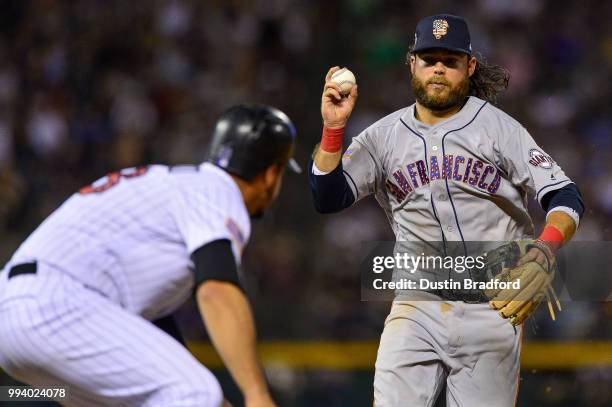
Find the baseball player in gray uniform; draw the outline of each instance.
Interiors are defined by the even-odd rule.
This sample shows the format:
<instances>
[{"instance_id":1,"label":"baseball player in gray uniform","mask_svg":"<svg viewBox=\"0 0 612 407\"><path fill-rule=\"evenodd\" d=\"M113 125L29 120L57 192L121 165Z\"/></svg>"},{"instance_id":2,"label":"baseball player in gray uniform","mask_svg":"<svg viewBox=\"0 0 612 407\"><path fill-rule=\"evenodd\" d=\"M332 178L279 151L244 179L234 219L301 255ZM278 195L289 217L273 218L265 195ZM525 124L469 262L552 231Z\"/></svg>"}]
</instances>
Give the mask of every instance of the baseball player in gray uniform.
<instances>
[{"instance_id":1,"label":"baseball player in gray uniform","mask_svg":"<svg viewBox=\"0 0 612 407\"><path fill-rule=\"evenodd\" d=\"M323 135L309 168L310 185L316 209L322 213L338 212L372 193L386 214L398 242L449 242L530 240L531 244L517 265L549 271L556 250L574 234L584 210L579 191L554 160L539 147L525 127L493 105L497 93L506 88L509 77L506 71L476 58L472 51L467 23L463 18L446 14L425 17L417 24L414 43L407 56L416 103L384 117L353 138L347 150L341 154L344 128L357 100L358 92L356 84L346 97L330 78L339 67L329 69L322 96ZM432 406L445 385L448 406L511 406L515 404L518 390L522 322L533 313L544 296L543 292L524 289L527 301L491 300L473 301L432 290L415 290L410 300L394 301L380 340L374 382L374 404L379 407L412 406ZM527 197L534 197L547 213L545 228L537 239L527 208Z\"/></svg>"},{"instance_id":2,"label":"baseball player in gray uniform","mask_svg":"<svg viewBox=\"0 0 612 407\"><path fill-rule=\"evenodd\" d=\"M167 166L157 165L128 169L113 173L80 190L53 212L21 245L0 274L0 367L16 379L34 386L69 386L69 397L64 404L74 406L221 406L224 400L216 378L178 342L150 322L171 314L191 296L195 296L210 338L243 394L246 406L274 407L255 350L256 337L251 308L241 286L238 271L242 251L250 236L250 217L258 217L277 198L286 166L299 170L292 158L296 132L290 119L278 109L265 106L235 106L222 115L215 128L208 161L198 166Z\"/></svg>"}]
</instances>

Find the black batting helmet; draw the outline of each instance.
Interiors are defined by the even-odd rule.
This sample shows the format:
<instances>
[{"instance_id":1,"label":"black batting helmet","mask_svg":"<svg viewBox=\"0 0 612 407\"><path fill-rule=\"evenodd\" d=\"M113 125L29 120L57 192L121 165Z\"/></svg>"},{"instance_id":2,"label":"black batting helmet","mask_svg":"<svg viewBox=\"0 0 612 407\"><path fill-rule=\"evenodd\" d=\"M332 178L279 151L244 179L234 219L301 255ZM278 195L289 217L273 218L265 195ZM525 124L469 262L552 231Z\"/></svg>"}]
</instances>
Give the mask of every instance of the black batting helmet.
<instances>
[{"instance_id":1,"label":"black batting helmet","mask_svg":"<svg viewBox=\"0 0 612 407\"><path fill-rule=\"evenodd\" d=\"M296 135L296 130L293 124L286 114L273 107L261 105L239 105L231 108L221 115L215 126L209 152L209 161L230 173L245 179L250 180L270 165L277 164L286 165L295 172L302 172L299 166L292 157Z\"/></svg>"}]
</instances>

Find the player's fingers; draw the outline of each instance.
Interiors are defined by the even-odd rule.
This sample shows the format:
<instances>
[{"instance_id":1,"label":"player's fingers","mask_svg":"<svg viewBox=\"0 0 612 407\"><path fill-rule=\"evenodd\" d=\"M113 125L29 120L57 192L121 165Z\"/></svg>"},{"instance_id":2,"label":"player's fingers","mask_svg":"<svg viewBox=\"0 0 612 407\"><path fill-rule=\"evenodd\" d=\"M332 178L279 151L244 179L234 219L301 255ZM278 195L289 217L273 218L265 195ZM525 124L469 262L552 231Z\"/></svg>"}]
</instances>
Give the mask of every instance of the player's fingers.
<instances>
[{"instance_id":1,"label":"player's fingers","mask_svg":"<svg viewBox=\"0 0 612 407\"><path fill-rule=\"evenodd\" d=\"M523 285L522 281L519 281L519 289L509 288L500 289L492 296L487 297L491 298L490 305L492 308L498 310L506 306L509 302L514 300L518 300L525 297L521 296L523 288ZM517 279L512 279L508 282L513 283L517 281Z\"/></svg>"},{"instance_id":2,"label":"player's fingers","mask_svg":"<svg viewBox=\"0 0 612 407\"><path fill-rule=\"evenodd\" d=\"M329 82L331 78L332 75L337 71L341 69L339 66L335 66L331 68L330 68L327 73L325 77L325 82Z\"/></svg>"},{"instance_id":3,"label":"player's fingers","mask_svg":"<svg viewBox=\"0 0 612 407\"><path fill-rule=\"evenodd\" d=\"M516 316L520 311L530 303L530 301L518 300L514 300L507 303L504 307L500 309L500 315L504 318L508 318Z\"/></svg>"},{"instance_id":4,"label":"player's fingers","mask_svg":"<svg viewBox=\"0 0 612 407\"><path fill-rule=\"evenodd\" d=\"M517 290L501 290L499 294L490 301L489 303L492 308L496 310L500 310L506 307L509 303L518 299L518 295Z\"/></svg>"},{"instance_id":5,"label":"player's fingers","mask_svg":"<svg viewBox=\"0 0 612 407\"><path fill-rule=\"evenodd\" d=\"M342 97L338 91L332 88L330 88L324 91L323 95L324 99L326 99L337 102L341 101Z\"/></svg>"},{"instance_id":6,"label":"player's fingers","mask_svg":"<svg viewBox=\"0 0 612 407\"><path fill-rule=\"evenodd\" d=\"M335 89L327 89L323 94L323 103L330 102L330 101L334 103L335 104L340 103L342 100L342 94Z\"/></svg>"},{"instance_id":7,"label":"player's fingers","mask_svg":"<svg viewBox=\"0 0 612 407\"><path fill-rule=\"evenodd\" d=\"M534 297L531 301L529 301L527 305L520 310L512 320L513 325L519 325L525 321L529 316L533 314L538 306L544 298L546 296L541 293Z\"/></svg>"},{"instance_id":8,"label":"player's fingers","mask_svg":"<svg viewBox=\"0 0 612 407\"><path fill-rule=\"evenodd\" d=\"M509 302L509 300L504 300L494 299L489 302L489 305L495 310L499 310L505 307Z\"/></svg>"},{"instance_id":9,"label":"player's fingers","mask_svg":"<svg viewBox=\"0 0 612 407\"><path fill-rule=\"evenodd\" d=\"M529 302L526 306L521 309L511 320L512 324L516 326L521 324L532 314L535 309L535 307L538 305L534 302Z\"/></svg>"},{"instance_id":10,"label":"player's fingers","mask_svg":"<svg viewBox=\"0 0 612 407\"><path fill-rule=\"evenodd\" d=\"M355 85L353 85L349 94L348 97L348 98L352 101L353 105L358 97L358 87L355 83Z\"/></svg>"},{"instance_id":11,"label":"player's fingers","mask_svg":"<svg viewBox=\"0 0 612 407\"><path fill-rule=\"evenodd\" d=\"M491 300L489 303L493 309L499 310L507 306L508 303L512 301L523 300L526 298L531 298L531 296L525 298L524 292L526 287L531 288L531 292L535 292L540 286L539 282L534 286L532 288L530 279L534 279L530 275L527 282L523 282L523 277L517 278L511 278L507 281L513 283L518 281L519 288L506 288L498 290L493 296L488 296Z\"/></svg>"},{"instance_id":12,"label":"player's fingers","mask_svg":"<svg viewBox=\"0 0 612 407\"><path fill-rule=\"evenodd\" d=\"M502 312L509 303L508 301L491 301L490 303L493 309L497 310L499 314L503 319L508 318L509 314L504 312Z\"/></svg>"},{"instance_id":13,"label":"player's fingers","mask_svg":"<svg viewBox=\"0 0 612 407\"><path fill-rule=\"evenodd\" d=\"M324 91L330 88L337 90L339 92L341 92L341 88L340 87L337 83L330 81L328 82L326 82L324 87Z\"/></svg>"}]
</instances>

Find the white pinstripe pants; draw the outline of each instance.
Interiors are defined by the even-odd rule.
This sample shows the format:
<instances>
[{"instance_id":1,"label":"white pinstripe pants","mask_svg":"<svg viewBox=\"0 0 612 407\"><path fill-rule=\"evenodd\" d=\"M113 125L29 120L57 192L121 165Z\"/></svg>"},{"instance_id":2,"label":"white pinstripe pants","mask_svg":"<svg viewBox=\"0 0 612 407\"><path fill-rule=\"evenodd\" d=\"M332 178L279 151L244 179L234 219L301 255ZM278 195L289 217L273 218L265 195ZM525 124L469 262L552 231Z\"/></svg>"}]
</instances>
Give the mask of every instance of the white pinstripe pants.
<instances>
[{"instance_id":1,"label":"white pinstripe pants","mask_svg":"<svg viewBox=\"0 0 612 407\"><path fill-rule=\"evenodd\" d=\"M72 278L39 262L37 273L16 276L8 280L6 271L0 273L0 367L16 379L34 386L68 385L70 397L65 406L194 406L219 407L223 398L220 387L214 375L196 360L190 352L168 335L143 318L129 313L100 295L84 287Z\"/></svg>"}]
</instances>

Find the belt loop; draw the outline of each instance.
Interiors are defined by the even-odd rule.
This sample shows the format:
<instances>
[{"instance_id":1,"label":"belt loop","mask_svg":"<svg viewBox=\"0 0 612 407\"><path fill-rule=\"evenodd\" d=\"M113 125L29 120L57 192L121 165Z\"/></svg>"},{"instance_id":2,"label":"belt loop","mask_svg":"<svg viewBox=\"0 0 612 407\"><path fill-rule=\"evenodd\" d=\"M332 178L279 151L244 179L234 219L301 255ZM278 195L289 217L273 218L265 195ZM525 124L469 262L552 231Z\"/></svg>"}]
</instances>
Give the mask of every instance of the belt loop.
<instances>
[{"instance_id":1,"label":"belt loop","mask_svg":"<svg viewBox=\"0 0 612 407\"><path fill-rule=\"evenodd\" d=\"M36 274L37 270L37 262L31 262L29 263L24 263L15 265L11 267L8 273L8 280L16 276L24 274Z\"/></svg>"}]
</instances>

